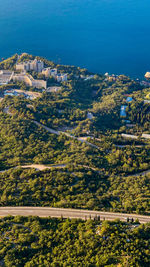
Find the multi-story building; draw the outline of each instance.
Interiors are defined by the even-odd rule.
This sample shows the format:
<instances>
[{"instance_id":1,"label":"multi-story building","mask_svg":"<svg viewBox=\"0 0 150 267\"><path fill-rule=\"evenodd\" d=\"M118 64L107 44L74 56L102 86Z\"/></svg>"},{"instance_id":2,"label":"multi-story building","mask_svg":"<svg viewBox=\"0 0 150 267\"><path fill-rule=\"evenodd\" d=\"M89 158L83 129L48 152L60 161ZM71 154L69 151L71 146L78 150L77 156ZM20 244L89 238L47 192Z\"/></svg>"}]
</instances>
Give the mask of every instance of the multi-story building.
<instances>
[{"instance_id":1,"label":"multi-story building","mask_svg":"<svg viewBox=\"0 0 150 267\"><path fill-rule=\"evenodd\" d=\"M16 67L17 72L18 70L21 71L26 71L30 68L29 67L27 63L28 62L24 62L22 63L18 63L17 62Z\"/></svg>"},{"instance_id":2,"label":"multi-story building","mask_svg":"<svg viewBox=\"0 0 150 267\"><path fill-rule=\"evenodd\" d=\"M67 81L67 74L57 74L56 78L57 82L62 82Z\"/></svg>"},{"instance_id":3,"label":"multi-story building","mask_svg":"<svg viewBox=\"0 0 150 267\"><path fill-rule=\"evenodd\" d=\"M57 73L57 69L55 68L56 69L51 69L51 76L56 77Z\"/></svg>"},{"instance_id":4,"label":"multi-story building","mask_svg":"<svg viewBox=\"0 0 150 267\"><path fill-rule=\"evenodd\" d=\"M42 88L46 89L47 87L47 82L43 80L36 80L30 75L24 72L25 73L15 74L14 73L12 80L13 78L13 81L25 82L26 85L31 87Z\"/></svg>"},{"instance_id":5,"label":"multi-story building","mask_svg":"<svg viewBox=\"0 0 150 267\"><path fill-rule=\"evenodd\" d=\"M51 69L49 66L48 68L44 68L42 71L42 74L46 75L44 76L48 78L50 76L56 77L57 73L57 69L55 68L56 69Z\"/></svg>"},{"instance_id":6,"label":"multi-story building","mask_svg":"<svg viewBox=\"0 0 150 267\"><path fill-rule=\"evenodd\" d=\"M39 80L33 79L32 82L32 87L39 88L39 89L42 88L46 89L47 87L47 82L43 80Z\"/></svg>"},{"instance_id":7,"label":"multi-story building","mask_svg":"<svg viewBox=\"0 0 150 267\"><path fill-rule=\"evenodd\" d=\"M42 74L46 76L44 77L48 77L47 78L51 75L51 68L49 67L50 68L45 68L42 70Z\"/></svg>"},{"instance_id":8,"label":"multi-story building","mask_svg":"<svg viewBox=\"0 0 150 267\"><path fill-rule=\"evenodd\" d=\"M4 85L9 83L11 80L13 76L14 72L9 70L0 70L0 85Z\"/></svg>"},{"instance_id":9,"label":"multi-story building","mask_svg":"<svg viewBox=\"0 0 150 267\"><path fill-rule=\"evenodd\" d=\"M43 68L44 68L44 64L43 61L35 59L33 60L28 61L19 63L16 64L16 70L23 71L31 71L42 72Z\"/></svg>"}]
</instances>

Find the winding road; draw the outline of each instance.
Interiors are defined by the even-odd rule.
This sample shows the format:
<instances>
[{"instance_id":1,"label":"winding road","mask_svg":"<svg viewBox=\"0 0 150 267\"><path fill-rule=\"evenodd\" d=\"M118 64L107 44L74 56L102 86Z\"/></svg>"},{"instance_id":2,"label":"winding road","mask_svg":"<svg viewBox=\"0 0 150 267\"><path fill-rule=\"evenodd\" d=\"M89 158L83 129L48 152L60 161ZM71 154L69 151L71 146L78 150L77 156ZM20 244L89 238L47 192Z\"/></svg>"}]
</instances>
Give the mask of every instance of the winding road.
<instances>
[{"instance_id":1,"label":"winding road","mask_svg":"<svg viewBox=\"0 0 150 267\"><path fill-rule=\"evenodd\" d=\"M89 142L88 142L86 137L77 137L73 136L70 134L66 132L60 131L55 130L40 123L34 120L33 123L37 125L39 127L41 127L47 131L53 134L54 134L58 135L63 134L70 138L78 140L78 141L86 143L88 145L97 149L99 149L99 147ZM45 169L60 168L65 168L66 166L66 164L60 164L49 166L47 166L39 164L32 164L30 165L17 166L12 169L20 167L25 168L34 168L41 171ZM150 173L150 169L148 170L137 173L128 175L129 176L142 176ZM9 107L7 107L3 109L4 113L11 115L11 113L9 111ZM98 173L102 173L94 168L86 166L86 167L94 170L98 172ZM8 170L3 170L5 171L0 171L1 174L6 171ZM119 147L125 147L123 146L115 145ZM84 165L83 167L85 167Z\"/></svg>"},{"instance_id":2,"label":"winding road","mask_svg":"<svg viewBox=\"0 0 150 267\"><path fill-rule=\"evenodd\" d=\"M75 139L83 143L85 143L90 146L94 148L99 149L99 147L87 141L87 137L76 137L66 132L60 131L55 130L40 123L34 120L33 123L35 124L39 127L41 127L47 131L53 134L54 134L58 135L63 134L68 137L74 139Z\"/></svg>"},{"instance_id":3,"label":"winding road","mask_svg":"<svg viewBox=\"0 0 150 267\"><path fill-rule=\"evenodd\" d=\"M79 219L83 219L83 220L91 218L92 219L99 216L101 220L107 220L112 221L116 219L120 219L122 221L127 221L127 218L132 219L133 217L134 221L138 219L140 223L146 223L150 222L150 216L137 215L133 214L114 213L108 212L94 211L90 210L70 209L59 208L47 207L0 207L0 216L3 217L10 215L15 216L19 215L22 216L28 216L49 217L53 217L60 218L60 217L73 219L74 218Z\"/></svg>"},{"instance_id":4,"label":"winding road","mask_svg":"<svg viewBox=\"0 0 150 267\"><path fill-rule=\"evenodd\" d=\"M11 168L0 171L0 173L3 173L12 169L21 168L26 169L30 168L34 168L34 169L42 171L46 169L51 169L55 168L58 169L62 169L67 167L67 164L63 164L59 163L61 164L56 164L49 166L41 164L37 164L23 165L16 166ZM145 171L144 171L133 174L130 174L125 177L133 177L142 176L146 175L150 173L150 169ZM97 172L97 173L101 174L103 172L93 167L88 166L84 165L79 165L81 164L77 165L84 168L90 169Z\"/></svg>"},{"instance_id":5,"label":"winding road","mask_svg":"<svg viewBox=\"0 0 150 267\"><path fill-rule=\"evenodd\" d=\"M150 216L146 216L133 214L129 214L117 213L98 211L87 210L73 209L69 209L49 207L0 207L0 217L4 217L9 215L16 216L18 215L23 216L33 216L46 217L50 217L61 218L59 217L67 218L71 218L81 219L85 220L90 218L93 219L99 216L101 220L107 220L112 221L116 219L120 219L122 221L127 221L127 218L136 220L137 219L138 219L140 223L150 223ZM36 121L32 122L37 125L39 127L41 127L50 133L57 135L63 134L68 137L74 139L75 139L90 146L94 148L99 149L99 147L87 141L87 137L76 137L66 132L61 131L57 131L42 124ZM25 165L14 167L13 169L20 167L23 168L34 168L41 171L46 169L59 168L65 168L67 164L60 164L49 166L47 166L39 164L33 164L29 165ZM131 176L136 176L145 175L149 173L150 173L150 170L148 170L143 172L137 173L133 175L128 175ZM11 116L13 114L9 111L9 107L5 107L3 111L6 115L7 114ZM137 138L137 136L130 136L125 134L121 135L124 137ZM116 145L116 147L125 147L120 145ZM85 166L82 167L90 168L91 167ZM5 171L0 171L1 173L6 171L8 170L3 170ZM96 169L92 168L91 169L98 171ZM17 60L18 62L19 58L19 56Z\"/></svg>"},{"instance_id":6,"label":"winding road","mask_svg":"<svg viewBox=\"0 0 150 267\"><path fill-rule=\"evenodd\" d=\"M46 126L42 124L37 121L33 120L32 122L38 126L39 127L41 127L50 133L57 135L63 134L68 137L74 139L75 139L83 143L85 143L90 146L94 148L99 149L99 147L87 141L87 138L89 137L76 137L66 132L62 131L58 131ZM3 110L4 113L8 115L12 116L12 114L9 110L9 107L5 107Z\"/></svg>"}]
</instances>

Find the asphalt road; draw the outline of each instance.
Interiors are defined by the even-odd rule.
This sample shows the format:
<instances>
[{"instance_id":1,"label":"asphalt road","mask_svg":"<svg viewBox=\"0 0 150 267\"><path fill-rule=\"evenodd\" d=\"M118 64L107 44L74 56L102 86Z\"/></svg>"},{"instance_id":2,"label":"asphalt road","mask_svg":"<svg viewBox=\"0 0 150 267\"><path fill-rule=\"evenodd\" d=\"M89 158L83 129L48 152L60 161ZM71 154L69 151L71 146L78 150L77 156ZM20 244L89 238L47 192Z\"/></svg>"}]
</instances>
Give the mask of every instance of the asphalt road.
<instances>
[{"instance_id":1,"label":"asphalt road","mask_svg":"<svg viewBox=\"0 0 150 267\"><path fill-rule=\"evenodd\" d=\"M10 215L14 216L18 215L23 216L28 216L33 215L31 216L48 217L58 217L58 218L62 216L65 218L72 218L87 219L91 217L92 219L97 216L100 216L101 221L102 220L108 220L113 221L111 220L119 219L122 221L126 221L127 219L128 218L136 220L137 219L142 223L146 223L150 222L150 216L137 215L133 214L112 213L108 212L101 212L88 210L70 209L57 208L41 207L0 207L0 217L2 217Z\"/></svg>"},{"instance_id":2,"label":"asphalt road","mask_svg":"<svg viewBox=\"0 0 150 267\"><path fill-rule=\"evenodd\" d=\"M63 134L70 138L75 139L83 143L87 143L86 144L97 149L99 149L99 147L89 142L84 138L82 137L83 138L79 137L76 137L66 132L61 131L57 131L42 124L34 120L33 122L39 127L41 127L47 131L53 134L54 134L58 135Z\"/></svg>"}]
</instances>

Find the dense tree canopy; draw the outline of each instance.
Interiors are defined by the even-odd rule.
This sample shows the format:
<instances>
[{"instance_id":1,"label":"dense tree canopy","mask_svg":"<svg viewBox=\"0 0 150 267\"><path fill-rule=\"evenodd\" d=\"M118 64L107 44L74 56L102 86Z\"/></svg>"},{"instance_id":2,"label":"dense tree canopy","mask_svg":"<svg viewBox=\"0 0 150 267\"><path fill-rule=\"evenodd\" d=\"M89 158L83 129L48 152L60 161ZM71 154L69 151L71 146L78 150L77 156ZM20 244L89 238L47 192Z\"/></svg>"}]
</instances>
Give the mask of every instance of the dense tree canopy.
<instances>
[{"instance_id":1,"label":"dense tree canopy","mask_svg":"<svg viewBox=\"0 0 150 267\"><path fill-rule=\"evenodd\" d=\"M105 176L87 167L83 167L80 165L68 165L67 167L60 169L55 169L42 171L42 172L31 169L27 170L19 169L12 169L6 172L0 174L0 206L49 206L69 208L78 208L119 212L149 214L150 200L150 174L145 176L130 176L126 177L118 176Z\"/></svg>"},{"instance_id":2,"label":"dense tree canopy","mask_svg":"<svg viewBox=\"0 0 150 267\"><path fill-rule=\"evenodd\" d=\"M150 225L146 224L141 226L128 223L122 223L118 221L112 223L105 221L101 223L97 221L87 221L55 219L43 219L35 217L30 217L26 218L17 216L18 217L7 217L0 220L0 231L1 235L0 254L1 266L13 266L17 267L24 266L26 267L39 266L43 267L48 266L93 266L129 266L148 267L150 263L150 252L149 248L150 244Z\"/></svg>"}]
</instances>

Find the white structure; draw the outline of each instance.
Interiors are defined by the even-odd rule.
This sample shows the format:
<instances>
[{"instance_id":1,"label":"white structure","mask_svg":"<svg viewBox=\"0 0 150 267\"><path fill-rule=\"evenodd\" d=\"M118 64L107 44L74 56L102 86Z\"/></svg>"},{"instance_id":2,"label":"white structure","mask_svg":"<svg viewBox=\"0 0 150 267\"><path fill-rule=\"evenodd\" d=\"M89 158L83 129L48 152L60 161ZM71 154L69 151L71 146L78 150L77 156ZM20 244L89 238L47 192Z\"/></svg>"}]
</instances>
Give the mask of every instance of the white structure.
<instances>
[{"instance_id":1,"label":"white structure","mask_svg":"<svg viewBox=\"0 0 150 267\"><path fill-rule=\"evenodd\" d=\"M129 134L123 134L122 132L121 136L125 138L138 139L138 136L133 135Z\"/></svg>"},{"instance_id":2,"label":"white structure","mask_svg":"<svg viewBox=\"0 0 150 267\"><path fill-rule=\"evenodd\" d=\"M56 69L52 69L51 72L51 76L56 77L57 73L57 69L55 68Z\"/></svg>"},{"instance_id":3,"label":"white structure","mask_svg":"<svg viewBox=\"0 0 150 267\"><path fill-rule=\"evenodd\" d=\"M19 63L16 64L16 70L23 71L31 71L42 72L43 68L44 68L44 64L43 61L35 59L33 60L28 61Z\"/></svg>"},{"instance_id":4,"label":"white structure","mask_svg":"<svg viewBox=\"0 0 150 267\"><path fill-rule=\"evenodd\" d=\"M24 72L24 73L17 74L13 75L13 78L12 78L14 82L17 81L21 82L25 82L27 86L35 87L38 88L42 88L46 89L47 87L47 82L43 80L36 80L30 75Z\"/></svg>"},{"instance_id":5,"label":"white structure","mask_svg":"<svg viewBox=\"0 0 150 267\"><path fill-rule=\"evenodd\" d=\"M44 68L42 71L42 74L46 75L44 76L48 78L50 76L56 77L57 73L57 69L51 69L49 66L48 68Z\"/></svg>"},{"instance_id":6,"label":"white structure","mask_svg":"<svg viewBox=\"0 0 150 267\"><path fill-rule=\"evenodd\" d=\"M57 82L62 82L67 81L67 74L58 74L56 77Z\"/></svg>"},{"instance_id":7,"label":"white structure","mask_svg":"<svg viewBox=\"0 0 150 267\"><path fill-rule=\"evenodd\" d=\"M25 73L26 72L30 71L34 71L42 73L47 78L51 76L55 78L57 81L58 82L62 82L67 81L67 74L58 73L56 68L52 69L51 68L51 67L44 68L44 64L43 61L35 59L34 60L30 61L32 60L28 61L19 63L16 64L16 69L17 71L21 71Z\"/></svg>"},{"instance_id":8,"label":"white structure","mask_svg":"<svg viewBox=\"0 0 150 267\"><path fill-rule=\"evenodd\" d=\"M87 77L84 79L86 81L94 78L94 75L91 75Z\"/></svg>"},{"instance_id":9,"label":"white structure","mask_svg":"<svg viewBox=\"0 0 150 267\"><path fill-rule=\"evenodd\" d=\"M49 67L50 68L45 68L42 70L42 74L46 76L44 77L49 77L51 74L51 68Z\"/></svg>"},{"instance_id":10,"label":"white structure","mask_svg":"<svg viewBox=\"0 0 150 267\"><path fill-rule=\"evenodd\" d=\"M11 80L13 76L14 72L9 70L0 70L0 85L4 85L9 83Z\"/></svg>"}]
</instances>

